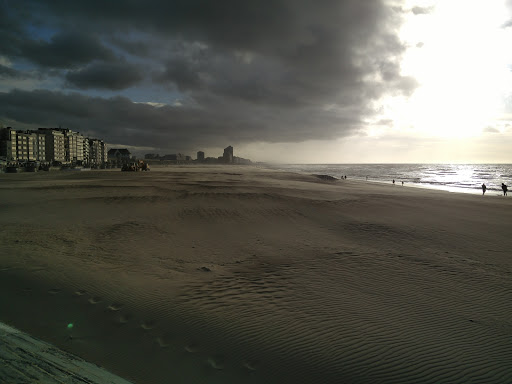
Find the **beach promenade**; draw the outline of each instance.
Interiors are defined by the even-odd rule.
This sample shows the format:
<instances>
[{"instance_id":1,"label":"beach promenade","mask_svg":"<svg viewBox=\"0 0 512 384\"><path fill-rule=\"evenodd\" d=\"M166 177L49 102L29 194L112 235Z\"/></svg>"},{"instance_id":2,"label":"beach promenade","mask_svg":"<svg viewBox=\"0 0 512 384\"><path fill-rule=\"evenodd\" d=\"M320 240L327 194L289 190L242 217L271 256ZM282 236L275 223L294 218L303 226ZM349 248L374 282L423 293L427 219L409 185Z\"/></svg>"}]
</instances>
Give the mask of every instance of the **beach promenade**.
<instances>
[{"instance_id":1,"label":"beach promenade","mask_svg":"<svg viewBox=\"0 0 512 384\"><path fill-rule=\"evenodd\" d=\"M113 170L0 175L0 321L134 383L512 383L512 239L509 225L512 221L512 199L420 189L362 181L338 180L243 166L175 166L142 173ZM2 326L2 340L13 337L11 327Z\"/></svg>"}]
</instances>

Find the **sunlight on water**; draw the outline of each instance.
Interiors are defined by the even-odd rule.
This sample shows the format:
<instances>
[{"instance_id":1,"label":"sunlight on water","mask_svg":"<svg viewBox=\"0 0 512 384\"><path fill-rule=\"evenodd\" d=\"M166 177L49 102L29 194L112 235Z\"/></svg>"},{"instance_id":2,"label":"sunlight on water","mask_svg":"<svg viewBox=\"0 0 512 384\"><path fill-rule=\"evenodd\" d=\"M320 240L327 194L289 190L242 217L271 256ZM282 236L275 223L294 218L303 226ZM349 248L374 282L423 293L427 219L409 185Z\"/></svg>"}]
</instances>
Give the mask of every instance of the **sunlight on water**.
<instances>
[{"instance_id":1,"label":"sunlight on water","mask_svg":"<svg viewBox=\"0 0 512 384\"><path fill-rule=\"evenodd\" d=\"M350 179L364 180L368 177L369 181L390 183L393 179L399 184L403 181L405 185L442 190L453 192L472 193L481 193L481 184L485 183L488 191L501 192L501 184L504 183L508 185L512 185L512 164L294 164L286 165L271 165L272 168L311 174L325 174L339 178L346 175Z\"/></svg>"}]
</instances>

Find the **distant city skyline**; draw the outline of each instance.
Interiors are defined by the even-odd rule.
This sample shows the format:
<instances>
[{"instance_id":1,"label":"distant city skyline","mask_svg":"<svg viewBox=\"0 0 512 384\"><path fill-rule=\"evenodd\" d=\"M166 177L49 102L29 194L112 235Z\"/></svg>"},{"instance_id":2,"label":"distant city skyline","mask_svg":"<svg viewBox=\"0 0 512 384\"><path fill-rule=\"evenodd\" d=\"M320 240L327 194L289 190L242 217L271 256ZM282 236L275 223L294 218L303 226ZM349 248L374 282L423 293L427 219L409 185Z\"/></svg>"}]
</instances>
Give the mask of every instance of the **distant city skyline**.
<instances>
[{"instance_id":1,"label":"distant city skyline","mask_svg":"<svg viewBox=\"0 0 512 384\"><path fill-rule=\"evenodd\" d=\"M264 5L253 0L214 2L207 1L149 0L142 4L121 1L108 4L93 0L64 1L6 0L0 3L0 123L20 130L59 125L92 137L102 137L110 147L123 147L140 156L146 153L222 153L225 143L233 143L241 157L259 161L300 163L512 163L512 52L508 48L512 40L512 0L379 0L314 3L304 0L277 0Z\"/></svg>"}]
</instances>

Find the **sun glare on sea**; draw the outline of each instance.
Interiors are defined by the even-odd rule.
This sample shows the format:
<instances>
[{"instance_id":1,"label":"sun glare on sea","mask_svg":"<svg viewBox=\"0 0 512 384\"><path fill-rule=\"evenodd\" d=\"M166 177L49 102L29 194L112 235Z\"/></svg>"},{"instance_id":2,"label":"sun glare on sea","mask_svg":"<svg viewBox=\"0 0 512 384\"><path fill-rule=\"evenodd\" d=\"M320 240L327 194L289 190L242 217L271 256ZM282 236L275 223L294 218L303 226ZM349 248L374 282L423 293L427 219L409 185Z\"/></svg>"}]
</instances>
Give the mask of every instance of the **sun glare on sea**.
<instances>
[{"instance_id":1,"label":"sun glare on sea","mask_svg":"<svg viewBox=\"0 0 512 384\"><path fill-rule=\"evenodd\" d=\"M494 126L502 110L505 96L512 88L512 75L508 64L512 62L512 56L508 49L511 28L502 28L507 19L507 11L503 1L464 0L451 0L449 1L410 1L410 7L420 4L425 13L411 14L401 30L402 40L409 46L402 63L402 74L416 78L420 85L411 97L388 100L388 116L394 123L395 128L402 130L413 131L416 135L447 138L466 138L480 135L484 130Z\"/></svg>"}]
</instances>

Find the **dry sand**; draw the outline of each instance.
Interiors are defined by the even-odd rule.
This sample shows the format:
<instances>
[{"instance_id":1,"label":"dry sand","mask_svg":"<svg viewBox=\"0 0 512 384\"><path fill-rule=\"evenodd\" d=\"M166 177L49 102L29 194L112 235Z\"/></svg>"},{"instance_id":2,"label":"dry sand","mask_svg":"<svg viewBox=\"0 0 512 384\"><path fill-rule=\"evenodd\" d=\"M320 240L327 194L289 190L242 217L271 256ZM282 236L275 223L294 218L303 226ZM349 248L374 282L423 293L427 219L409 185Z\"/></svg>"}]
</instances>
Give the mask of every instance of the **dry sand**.
<instances>
[{"instance_id":1,"label":"dry sand","mask_svg":"<svg viewBox=\"0 0 512 384\"><path fill-rule=\"evenodd\" d=\"M192 167L155 168L149 173L102 171L0 175L0 320L138 383L512 383L512 198L460 194L346 180L332 182L312 176L279 172L252 167Z\"/></svg>"}]
</instances>

